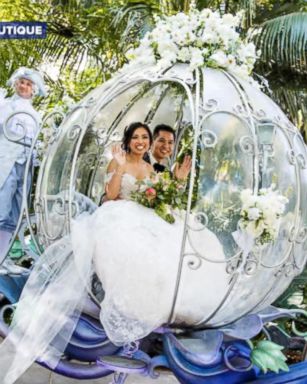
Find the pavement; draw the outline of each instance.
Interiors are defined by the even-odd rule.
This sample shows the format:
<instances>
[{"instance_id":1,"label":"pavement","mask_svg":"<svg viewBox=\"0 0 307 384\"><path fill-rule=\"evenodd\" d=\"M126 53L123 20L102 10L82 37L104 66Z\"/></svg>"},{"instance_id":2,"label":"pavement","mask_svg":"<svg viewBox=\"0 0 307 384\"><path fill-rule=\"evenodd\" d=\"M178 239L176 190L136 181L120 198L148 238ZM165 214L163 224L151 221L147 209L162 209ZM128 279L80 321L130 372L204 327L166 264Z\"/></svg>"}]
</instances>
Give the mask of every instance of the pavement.
<instances>
[{"instance_id":1,"label":"pavement","mask_svg":"<svg viewBox=\"0 0 307 384\"><path fill-rule=\"evenodd\" d=\"M17 381L15 384L78 384L76 383L85 384L111 384L113 376L111 375L103 378L92 380L80 380L68 378L54 373L44 368L37 364L33 364ZM139 375L130 375L124 384L178 384L179 382L173 375L172 373L164 369L160 371L160 376L156 379L152 379ZM4 369L1 365L1 355L0 358L0 371ZM3 339L0 336L0 345Z\"/></svg>"},{"instance_id":2,"label":"pavement","mask_svg":"<svg viewBox=\"0 0 307 384\"><path fill-rule=\"evenodd\" d=\"M53 373L43 368L36 364L34 364L15 384L72 384L76 383L83 384L112 384L112 375L108 376L104 378L92 380L79 380L67 378ZM152 379L148 378L138 375L130 375L124 384L178 384L179 382L172 374L167 372L163 371L158 379ZM0 370L1 368L1 358L0 360Z\"/></svg>"}]
</instances>

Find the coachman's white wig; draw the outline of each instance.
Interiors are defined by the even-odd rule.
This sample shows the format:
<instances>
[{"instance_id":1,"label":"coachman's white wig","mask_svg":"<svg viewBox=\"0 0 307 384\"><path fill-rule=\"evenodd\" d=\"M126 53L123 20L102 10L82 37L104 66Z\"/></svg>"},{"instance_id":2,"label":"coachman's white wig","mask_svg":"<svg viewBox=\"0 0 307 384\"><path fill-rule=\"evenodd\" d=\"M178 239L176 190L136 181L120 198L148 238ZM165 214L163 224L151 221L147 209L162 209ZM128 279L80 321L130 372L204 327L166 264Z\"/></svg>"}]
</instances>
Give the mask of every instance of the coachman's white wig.
<instances>
[{"instance_id":1,"label":"coachman's white wig","mask_svg":"<svg viewBox=\"0 0 307 384\"><path fill-rule=\"evenodd\" d=\"M34 91L33 96L36 95L45 97L47 94L43 78L42 77L39 72L33 69L28 68L24 67L21 67L15 71L10 78L7 83L8 86L14 87L17 80L21 79L22 78L29 80L33 83L34 87L33 86Z\"/></svg>"}]
</instances>

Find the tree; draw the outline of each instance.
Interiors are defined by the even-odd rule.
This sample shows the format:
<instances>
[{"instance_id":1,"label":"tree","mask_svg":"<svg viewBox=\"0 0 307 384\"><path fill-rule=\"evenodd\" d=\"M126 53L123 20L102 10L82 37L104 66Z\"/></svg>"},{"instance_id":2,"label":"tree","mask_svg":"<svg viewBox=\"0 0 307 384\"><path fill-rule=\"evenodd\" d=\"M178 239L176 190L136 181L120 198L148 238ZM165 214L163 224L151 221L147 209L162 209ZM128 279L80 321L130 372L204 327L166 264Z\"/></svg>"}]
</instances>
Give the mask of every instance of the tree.
<instances>
[{"instance_id":1,"label":"tree","mask_svg":"<svg viewBox=\"0 0 307 384\"><path fill-rule=\"evenodd\" d=\"M83 1L71 0L67 1L47 0L40 1L22 0L0 0L0 20L11 21L47 21L47 38L43 40L0 40L0 83L2 87L15 69L21 66L27 66L41 69L52 91L59 98L65 91L65 87L74 82L76 76L79 82L84 82L90 70L93 87L107 78L122 65L121 57L117 45L117 36L110 32L110 25L114 16L111 5L113 1ZM88 84L82 93L79 85L79 94L70 94L77 99L83 97L88 90Z\"/></svg>"}]
</instances>

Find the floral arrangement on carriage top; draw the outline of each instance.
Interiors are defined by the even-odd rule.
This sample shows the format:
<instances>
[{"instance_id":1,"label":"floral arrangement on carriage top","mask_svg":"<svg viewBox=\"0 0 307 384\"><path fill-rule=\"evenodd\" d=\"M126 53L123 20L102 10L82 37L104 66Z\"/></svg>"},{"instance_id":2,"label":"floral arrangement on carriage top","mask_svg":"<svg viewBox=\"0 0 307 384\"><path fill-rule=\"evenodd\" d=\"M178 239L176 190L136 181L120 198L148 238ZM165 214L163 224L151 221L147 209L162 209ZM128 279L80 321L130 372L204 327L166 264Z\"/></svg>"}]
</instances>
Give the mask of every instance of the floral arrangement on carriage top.
<instances>
[{"instance_id":1,"label":"floral arrangement on carriage top","mask_svg":"<svg viewBox=\"0 0 307 384\"><path fill-rule=\"evenodd\" d=\"M146 207L151 208L163 219L169 223L175 223L175 218L174 211L184 209L186 200L185 189L185 181L174 179L169 172L161 172L163 173L153 174L150 179L139 180L137 183L138 187L137 191L131 193L131 199Z\"/></svg>"},{"instance_id":2,"label":"floral arrangement on carriage top","mask_svg":"<svg viewBox=\"0 0 307 384\"><path fill-rule=\"evenodd\" d=\"M170 17L156 18L156 26L151 32L147 32L138 47L129 50L126 55L130 62L126 67L130 68L138 64L156 64L159 68L164 69L171 66L177 62L188 63L191 70L201 67L208 67L224 69L238 76L247 80L259 88L259 84L251 78L251 73L253 69L255 62L261 51L256 52L255 44L243 40L240 36L238 29L243 18L243 11L235 15L229 14L222 15L209 9L204 9L200 11L192 7L191 11L187 14L183 13L179 13Z\"/></svg>"}]
</instances>

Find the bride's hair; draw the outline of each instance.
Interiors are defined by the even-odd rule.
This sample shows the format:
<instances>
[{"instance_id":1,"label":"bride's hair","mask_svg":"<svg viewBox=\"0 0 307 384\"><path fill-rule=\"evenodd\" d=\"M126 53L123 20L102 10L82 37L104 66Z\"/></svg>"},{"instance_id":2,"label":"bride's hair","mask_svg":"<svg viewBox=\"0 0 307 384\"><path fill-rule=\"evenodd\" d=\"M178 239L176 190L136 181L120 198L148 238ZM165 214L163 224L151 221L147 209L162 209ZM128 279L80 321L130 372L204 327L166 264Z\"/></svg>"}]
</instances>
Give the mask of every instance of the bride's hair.
<instances>
[{"instance_id":1,"label":"bride's hair","mask_svg":"<svg viewBox=\"0 0 307 384\"><path fill-rule=\"evenodd\" d=\"M129 144L134 133L136 129L140 128L144 128L147 132L149 136L150 145L151 147L153 139L152 134L147 124L140 122L134 122L125 128L122 141L122 145L121 146L124 151L129 152Z\"/></svg>"}]
</instances>

